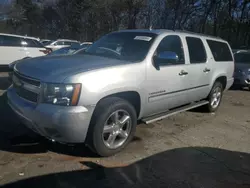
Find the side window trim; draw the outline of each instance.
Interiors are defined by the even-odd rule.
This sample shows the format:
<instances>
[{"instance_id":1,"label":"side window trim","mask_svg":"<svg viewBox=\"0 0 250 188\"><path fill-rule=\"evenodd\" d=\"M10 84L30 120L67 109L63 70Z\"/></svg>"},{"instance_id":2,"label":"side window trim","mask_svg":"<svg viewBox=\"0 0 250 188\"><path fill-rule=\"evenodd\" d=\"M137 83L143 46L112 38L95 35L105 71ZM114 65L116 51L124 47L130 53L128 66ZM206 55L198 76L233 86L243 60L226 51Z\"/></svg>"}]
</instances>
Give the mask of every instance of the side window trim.
<instances>
[{"instance_id":1,"label":"side window trim","mask_svg":"<svg viewBox=\"0 0 250 188\"><path fill-rule=\"evenodd\" d=\"M208 55L207 51L205 47L205 44L202 38L197 37L193 36L186 35L185 37L185 41L187 46L187 52L189 56L189 63L190 65L195 64L206 64L208 61ZM205 54L205 61L197 62L191 62L191 59L189 50L187 38L192 38L200 40L202 44Z\"/></svg>"},{"instance_id":2,"label":"side window trim","mask_svg":"<svg viewBox=\"0 0 250 188\"><path fill-rule=\"evenodd\" d=\"M176 34L168 34L164 36L160 41L155 50L153 54L153 56L152 60L157 53L158 48L162 41L167 37L171 36L175 36L179 38L181 45L181 47L183 55L184 60L183 61L185 62L181 63L173 64L166 64L161 66L163 67L176 66L180 66L187 65L186 62L186 52L185 54L183 39L180 35Z\"/></svg>"}]
</instances>

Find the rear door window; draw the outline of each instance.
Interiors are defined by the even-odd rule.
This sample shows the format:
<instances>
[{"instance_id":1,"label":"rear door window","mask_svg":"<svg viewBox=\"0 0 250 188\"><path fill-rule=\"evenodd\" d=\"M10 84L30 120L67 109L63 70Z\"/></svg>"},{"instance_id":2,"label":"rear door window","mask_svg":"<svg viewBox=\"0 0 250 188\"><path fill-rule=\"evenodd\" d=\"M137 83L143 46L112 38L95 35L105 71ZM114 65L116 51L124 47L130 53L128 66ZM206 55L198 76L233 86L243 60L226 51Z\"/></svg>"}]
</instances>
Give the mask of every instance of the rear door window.
<instances>
[{"instance_id":1,"label":"rear door window","mask_svg":"<svg viewBox=\"0 0 250 188\"><path fill-rule=\"evenodd\" d=\"M11 36L0 35L0 46L5 46L20 47L21 45L21 38L17 37Z\"/></svg>"},{"instance_id":2,"label":"rear door window","mask_svg":"<svg viewBox=\"0 0 250 188\"><path fill-rule=\"evenodd\" d=\"M205 63L207 59L207 57L206 53L205 48L201 39L200 38L190 37L186 37L190 59L190 63L192 64L199 63Z\"/></svg>"},{"instance_id":3,"label":"rear door window","mask_svg":"<svg viewBox=\"0 0 250 188\"><path fill-rule=\"evenodd\" d=\"M231 55L230 49L227 43L210 40L207 40L207 42L212 53L215 61L219 62L228 61L233 61L233 60L232 53Z\"/></svg>"}]
</instances>

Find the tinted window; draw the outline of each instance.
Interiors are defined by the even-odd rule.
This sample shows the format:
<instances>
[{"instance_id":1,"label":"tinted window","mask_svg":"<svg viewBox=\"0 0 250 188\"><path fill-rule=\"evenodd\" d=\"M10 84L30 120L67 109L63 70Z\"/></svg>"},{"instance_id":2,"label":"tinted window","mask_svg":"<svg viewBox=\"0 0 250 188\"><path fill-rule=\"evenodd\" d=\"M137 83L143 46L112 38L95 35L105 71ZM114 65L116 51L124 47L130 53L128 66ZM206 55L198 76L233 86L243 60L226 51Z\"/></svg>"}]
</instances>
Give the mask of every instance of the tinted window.
<instances>
[{"instance_id":1,"label":"tinted window","mask_svg":"<svg viewBox=\"0 0 250 188\"><path fill-rule=\"evenodd\" d=\"M80 46L80 43L76 42L71 42L71 45L78 46Z\"/></svg>"},{"instance_id":2,"label":"tinted window","mask_svg":"<svg viewBox=\"0 0 250 188\"><path fill-rule=\"evenodd\" d=\"M186 37L190 59L190 63L205 63L207 58L205 48L201 39L192 37Z\"/></svg>"},{"instance_id":3,"label":"tinted window","mask_svg":"<svg viewBox=\"0 0 250 188\"><path fill-rule=\"evenodd\" d=\"M82 44L81 46L82 48L86 48L92 45L90 44Z\"/></svg>"},{"instance_id":4,"label":"tinted window","mask_svg":"<svg viewBox=\"0 0 250 188\"><path fill-rule=\"evenodd\" d=\"M207 42L210 48L213 55L215 61L233 61L232 54L231 54L229 46L228 47L227 43L220 42L211 40L207 40Z\"/></svg>"},{"instance_id":5,"label":"tinted window","mask_svg":"<svg viewBox=\"0 0 250 188\"><path fill-rule=\"evenodd\" d=\"M23 46L30 47L39 48L43 48L43 45L39 42L35 40L31 39L29 39L25 38L27 39L23 39L21 40L27 43Z\"/></svg>"},{"instance_id":6,"label":"tinted window","mask_svg":"<svg viewBox=\"0 0 250 188\"><path fill-rule=\"evenodd\" d=\"M0 45L3 46L21 46L21 39L18 37L9 36L1 35L0 38Z\"/></svg>"},{"instance_id":7,"label":"tinted window","mask_svg":"<svg viewBox=\"0 0 250 188\"><path fill-rule=\"evenodd\" d=\"M117 59L130 61L134 62L143 60L146 56L156 36L157 35L153 33L141 32L115 32L117 33L112 33L103 37L92 45L86 50L86 54L88 54L92 55L112 58Z\"/></svg>"},{"instance_id":8,"label":"tinted window","mask_svg":"<svg viewBox=\"0 0 250 188\"><path fill-rule=\"evenodd\" d=\"M38 48L44 48L44 45L40 42L36 40L34 40L34 41Z\"/></svg>"},{"instance_id":9,"label":"tinted window","mask_svg":"<svg viewBox=\"0 0 250 188\"><path fill-rule=\"evenodd\" d=\"M180 37L176 35L169 35L171 36L167 36L163 39L162 40L159 45L156 52L157 52L157 54L164 52L172 52L176 53L178 57L178 61L174 63L179 64L185 64L185 60L184 55L182 44Z\"/></svg>"},{"instance_id":10,"label":"tinted window","mask_svg":"<svg viewBox=\"0 0 250 188\"><path fill-rule=\"evenodd\" d=\"M237 53L234 55L235 59L236 64L237 63L241 63L250 64L250 53Z\"/></svg>"},{"instance_id":11,"label":"tinted window","mask_svg":"<svg viewBox=\"0 0 250 188\"><path fill-rule=\"evenodd\" d=\"M54 42L56 41L49 41L44 43L43 42L44 46L50 45Z\"/></svg>"},{"instance_id":12,"label":"tinted window","mask_svg":"<svg viewBox=\"0 0 250 188\"><path fill-rule=\"evenodd\" d=\"M64 41L64 45L71 45L73 43L69 41Z\"/></svg>"},{"instance_id":13,"label":"tinted window","mask_svg":"<svg viewBox=\"0 0 250 188\"><path fill-rule=\"evenodd\" d=\"M64 41L59 41L54 44L55 45L64 45Z\"/></svg>"}]
</instances>

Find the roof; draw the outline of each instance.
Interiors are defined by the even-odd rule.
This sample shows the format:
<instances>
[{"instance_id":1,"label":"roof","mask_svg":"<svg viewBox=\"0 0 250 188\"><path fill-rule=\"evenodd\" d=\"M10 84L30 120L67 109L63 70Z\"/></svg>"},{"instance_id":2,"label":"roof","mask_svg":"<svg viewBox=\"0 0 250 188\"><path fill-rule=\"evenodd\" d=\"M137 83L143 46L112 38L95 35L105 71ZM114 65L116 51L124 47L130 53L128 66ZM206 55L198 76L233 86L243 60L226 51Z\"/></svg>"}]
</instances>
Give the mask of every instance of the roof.
<instances>
[{"instance_id":1,"label":"roof","mask_svg":"<svg viewBox=\"0 0 250 188\"><path fill-rule=\"evenodd\" d=\"M121 30L117 32L138 32L153 33L159 35L167 33L173 33L173 32L177 34L186 34L196 36L204 37L222 40L224 41L226 40L224 40L219 37L205 34L192 32L191 31L179 30L175 30L159 29L150 29L152 30L148 29L133 29L129 30Z\"/></svg>"},{"instance_id":2,"label":"roof","mask_svg":"<svg viewBox=\"0 0 250 188\"><path fill-rule=\"evenodd\" d=\"M91 42L82 42L81 45L88 44L94 44Z\"/></svg>"},{"instance_id":3,"label":"roof","mask_svg":"<svg viewBox=\"0 0 250 188\"><path fill-rule=\"evenodd\" d=\"M80 42L76 40L64 39L58 39L54 41L63 41L76 42Z\"/></svg>"},{"instance_id":4,"label":"roof","mask_svg":"<svg viewBox=\"0 0 250 188\"><path fill-rule=\"evenodd\" d=\"M39 38L32 37L19 35L11 34L4 33L0 33L0 35L9 36L23 38L31 39L35 40L39 40Z\"/></svg>"}]
</instances>

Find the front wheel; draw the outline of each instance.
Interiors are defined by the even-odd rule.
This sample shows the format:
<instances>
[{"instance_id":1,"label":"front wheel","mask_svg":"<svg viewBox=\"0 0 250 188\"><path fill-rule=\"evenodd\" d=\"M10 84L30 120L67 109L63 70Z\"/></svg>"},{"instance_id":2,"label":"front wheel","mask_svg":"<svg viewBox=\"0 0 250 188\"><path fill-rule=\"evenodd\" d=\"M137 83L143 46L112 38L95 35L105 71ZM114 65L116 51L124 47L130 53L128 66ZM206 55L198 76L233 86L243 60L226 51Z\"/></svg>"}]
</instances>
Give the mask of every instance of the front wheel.
<instances>
[{"instance_id":1,"label":"front wheel","mask_svg":"<svg viewBox=\"0 0 250 188\"><path fill-rule=\"evenodd\" d=\"M205 106L205 110L209 112L213 112L217 111L220 105L222 99L223 91L223 87L221 83L219 82L215 82L215 83L208 97L209 103Z\"/></svg>"},{"instance_id":2,"label":"front wheel","mask_svg":"<svg viewBox=\"0 0 250 188\"><path fill-rule=\"evenodd\" d=\"M137 118L136 112L133 106L127 101L123 99L115 97L111 97L102 100L96 107L90 126L90 129L88 133L87 145L89 145L92 150L101 156L110 156L115 154L122 150L131 140L135 133Z\"/></svg>"}]
</instances>

